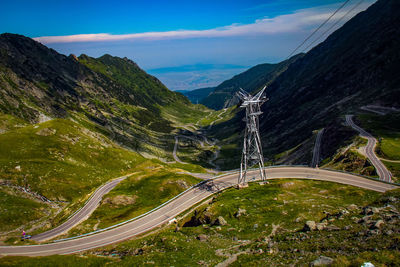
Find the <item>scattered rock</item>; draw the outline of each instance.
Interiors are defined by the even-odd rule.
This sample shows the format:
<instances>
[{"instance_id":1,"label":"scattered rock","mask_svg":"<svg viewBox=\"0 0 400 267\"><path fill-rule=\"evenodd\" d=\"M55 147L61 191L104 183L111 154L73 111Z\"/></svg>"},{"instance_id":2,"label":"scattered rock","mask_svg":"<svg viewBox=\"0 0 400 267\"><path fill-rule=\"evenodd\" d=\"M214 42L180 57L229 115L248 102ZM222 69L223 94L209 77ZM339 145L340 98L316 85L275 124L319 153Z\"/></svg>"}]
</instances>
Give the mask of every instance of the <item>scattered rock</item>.
<instances>
[{"instance_id":1,"label":"scattered rock","mask_svg":"<svg viewBox=\"0 0 400 267\"><path fill-rule=\"evenodd\" d=\"M257 229L258 228L258 224L254 224L253 227L253 229Z\"/></svg>"},{"instance_id":2,"label":"scattered rock","mask_svg":"<svg viewBox=\"0 0 400 267\"><path fill-rule=\"evenodd\" d=\"M244 209L239 208L238 211L233 215L237 218L238 218L243 215L245 215L247 211Z\"/></svg>"},{"instance_id":3,"label":"scattered rock","mask_svg":"<svg viewBox=\"0 0 400 267\"><path fill-rule=\"evenodd\" d=\"M360 219L358 219L357 223L365 223L366 224L370 222L371 218L371 216L365 216Z\"/></svg>"},{"instance_id":4,"label":"scattered rock","mask_svg":"<svg viewBox=\"0 0 400 267\"><path fill-rule=\"evenodd\" d=\"M296 224L297 223L301 221L302 219L303 218L299 217L295 219Z\"/></svg>"},{"instance_id":5,"label":"scattered rock","mask_svg":"<svg viewBox=\"0 0 400 267\"><path fill-rule=\"evenodd\" d=\"M375 207L370 207L366 206L368 207L364 207L362 213L364 215L371 215L379 213L380 209L379 209Z\"/></svg>"},{"instance_id":6,"label":"scattered rock","mask_svg":"<svg viewBox=\"0 0 400 267\"><path fill-rule=\"evenodd\" d=\"M212 224L213 225L222 226L227 225L227 223L225 219L221 216L218 216L217 219L216 218Z\"/></svg>"},{"instance_id":7,"label":"scattered rock","mask_svg":"<svg viewBox=\"0 0 400 267\"><path fill-rule=\"evenodd\" d=\"M15 167L15 170L20 171L21 171L21 165L20 167L19 165Z\"/></svg>"},{"instance_id":8,"label":"scattered rock","mask_svg":"<svg viewBox=\"0 0 400 267\"><path fill-rule=\"evenodd\" d=\"M307 221L304 226L303 229L303 231L312 231L317 229L317 227L315 221Z\"/></svg>"},{"instance_id":9,"label":"scattered rock","mask_svg":"<svg viewBox=\"0 0 400 267\"><path fill-rule=\"evenodd\" d=\"M319 258L310 263L310 266L316 266L331 265L334 261L333 259L325 256L320 256Z\"/></svg>"}]
</instances>

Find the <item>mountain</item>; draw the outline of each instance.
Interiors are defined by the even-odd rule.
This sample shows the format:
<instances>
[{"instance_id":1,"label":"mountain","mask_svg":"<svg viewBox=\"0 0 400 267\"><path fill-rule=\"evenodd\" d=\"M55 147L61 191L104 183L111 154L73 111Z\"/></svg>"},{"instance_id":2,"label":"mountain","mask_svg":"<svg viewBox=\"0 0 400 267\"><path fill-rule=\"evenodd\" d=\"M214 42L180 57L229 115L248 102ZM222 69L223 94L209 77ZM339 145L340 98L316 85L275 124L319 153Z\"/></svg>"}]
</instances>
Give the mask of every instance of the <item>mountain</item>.
<instances>
[{"instance_id":1,"label":"mountain","mask_svg":"<svg viewBox=\"0 0 400 267\"><path fill-rule=\"evenodd\" d=\"M169 149L170 145L167 141L160 144L159 138L165 138L174 128L174 124L178 124L182 116L193 116L203 113L199 108L191 105L187 98L178 93L168 90L159 80L143 71L132 61L126 58L121 58L105 55L99 58L94 58L84 55L78 57L71 55L67 57L29 38L19 35L5 33L0 35L0 112L12 115L30 122L38 122L40 117L61 118L69 118L84 124L89 124L93 128L125 146L140 152L160 155L160 148Z\"/></svg>"},{"instance_id":2,"label":"mountain","mask_svg":"<svg viewBox=\"0 0 400 267\"><path fill-rule=\"evenodd\" d=\"M374 104L391 107L400 107L400 36L400 2L393 0L378 1L365 11L361 12L332 34L323 42L295 61L268 86L266 93L269 99L261 108L264 113L260 119L260 129L266 158L273 161L275 155L291 150L296 150L306 143L312 144L313 131L325 127L330 131L325 131L322 143L331 143L336 145L328 148L322 147L323 157L329 157L349 134L343 132L343 115L355 112L362 106L369 104ZM236 150L230 152L224 151L229 155L240 154L241 138L228 139L236 134L237 130L232 129L233 125L240 125L244 127L242 120L245 112L241 111L231 120L214 128L214 132L220 138L236 144ZM302 164L309 164L311 154L291 163ZM223 106L221 101L217 107Z\"/></svg>"},{"instance_id":3,"label":"mountain","mask_svg":"<svg viewBox=\"0 0 400 267\"><path fill-rule=\"evenodd\" d=\"M176 91L179 92L186 96L192 103L197 104L201 102L202 102L202 100L215 90L215 87L208 87L204 88L201 88L189 91Z\"/></svg>"},{"instance_id":4,"label":"mountain","mask_svg":"<svg viewBox=\"0 0 400 267\"><path fill-rule=\"evenodd\" d=\"M220 109L234 105L238 103L238 100L234 94L241 88L251 93L263 86L272 82L280 73L284 72L291 63L302 57L302 53L277 64L260 64L251 68L244 72L239 74L217 86L214 91L201 101L201 104L213 109Z\"/></svg>"}]
</instances>

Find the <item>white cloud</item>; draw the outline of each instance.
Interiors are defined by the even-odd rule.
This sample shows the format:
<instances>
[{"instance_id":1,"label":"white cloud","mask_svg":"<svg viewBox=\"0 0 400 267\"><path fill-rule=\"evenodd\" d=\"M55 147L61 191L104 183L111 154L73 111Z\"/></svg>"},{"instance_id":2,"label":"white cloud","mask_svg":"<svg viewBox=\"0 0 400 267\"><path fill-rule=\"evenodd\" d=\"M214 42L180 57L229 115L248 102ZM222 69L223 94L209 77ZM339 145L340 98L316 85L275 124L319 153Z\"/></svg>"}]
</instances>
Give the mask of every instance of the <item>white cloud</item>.
<instances>
[{"instance_id":1,"label":"white cloud","mask_svg":"<svg viewBox=\"0 0 400 267\"><path fill-rule=\"evenodd\" d=\"M96 42L130 40L149 40L172 39L199 38L225 37L236 36L247 36L264 34L266 35L271 34L296 32L308 29L308 28L319 24L331 15L332 12L338 5L330 5L313 8L299 10L291 14L280 15L273 18L267 18L259 19L250 24L234 24L227 26L204 30L180 30L160 32L152 32L125 34L121 34L117 35L105 33L93 34L82 34L63 36L46 36L33 38L43 44L56 43ZM371 1L366 1L369 2L359 6L354 12L355 13L365 9L371 4ZM333 22L347 11L343 10L342 12L338 12L331 22Z\"/></svg>"}]
</instances>

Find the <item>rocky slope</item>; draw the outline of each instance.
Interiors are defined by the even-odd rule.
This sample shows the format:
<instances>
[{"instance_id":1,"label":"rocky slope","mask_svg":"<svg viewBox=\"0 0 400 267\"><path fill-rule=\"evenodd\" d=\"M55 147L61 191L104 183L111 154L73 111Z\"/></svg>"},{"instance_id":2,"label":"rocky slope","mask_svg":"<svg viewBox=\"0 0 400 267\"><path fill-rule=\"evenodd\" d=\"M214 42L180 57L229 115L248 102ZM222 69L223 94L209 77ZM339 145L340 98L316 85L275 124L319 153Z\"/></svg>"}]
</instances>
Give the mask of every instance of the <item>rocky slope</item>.
<instances>
[{"instance_id":1,"label":"rocky slope","mask_svg":"<svg viewBox=\"0 0 400 267\"><path fill-rule=\"evenodd\" d=\"M400 55L399 51L400 43L400 2L392 0L388 1L378 1L367 10L360 13L331 35L322 43L294 62L270 84L267 90L267 95L270 100L263 105L262 109L264 113L260 121L260 127L264 144L265 155L269 160L275 155L293 148L311 137L314 130L326 127L334 129L342 128L342 115L356 111L362 106L369 104L378 104L384 106L400 107ZM240 124L244 113L240 111L235 119L215 129L216 133L225 127L229 127ZM331 142L339 146L343 141L340 136L335 136L326 131L323 136L330 136ZM232 133L225 130L225 138ZM327 150L335 151L336 147ZM223 101L218 105L224 105Z\"/></svg>"}]
</instances>

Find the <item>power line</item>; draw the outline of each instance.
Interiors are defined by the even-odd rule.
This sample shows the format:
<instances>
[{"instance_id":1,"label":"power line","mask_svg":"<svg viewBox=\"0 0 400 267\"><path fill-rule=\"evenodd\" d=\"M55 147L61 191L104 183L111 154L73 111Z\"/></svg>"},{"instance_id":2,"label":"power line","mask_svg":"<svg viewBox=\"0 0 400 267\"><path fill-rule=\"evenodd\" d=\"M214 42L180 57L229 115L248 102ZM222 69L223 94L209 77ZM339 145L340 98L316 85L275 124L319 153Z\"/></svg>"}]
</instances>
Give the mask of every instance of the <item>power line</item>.
<instances>
[{"instance_id":1,"label":"power line","mask_svg":"<svg viewBox=\"0 0 400 267\"><path fill-rule=\"evenodd\" d=\"M333 16L347 4L350 0L346 0L333 14L320 25L317 29L313 31L311 35L310 35L298 46L291 52L287 58L287 59L291 57L300 47L304 45L304 43L308 41L312 36L326 24Z\"/></svg>"},{"instance_id":2,"label":"power line","mask_svg":"<svg viewBox=\"0 0 400 267\"><path fill-rule=\"evenodd\" d=\"M312 46L315 42L321 38L328 32L333 28L344 18L349 14L363 2L365 0L360 0L357 4L352 7L349 11L338 20L325 31L305 48L303 51L305 51Z\"/></svg>"}]
</instances>

